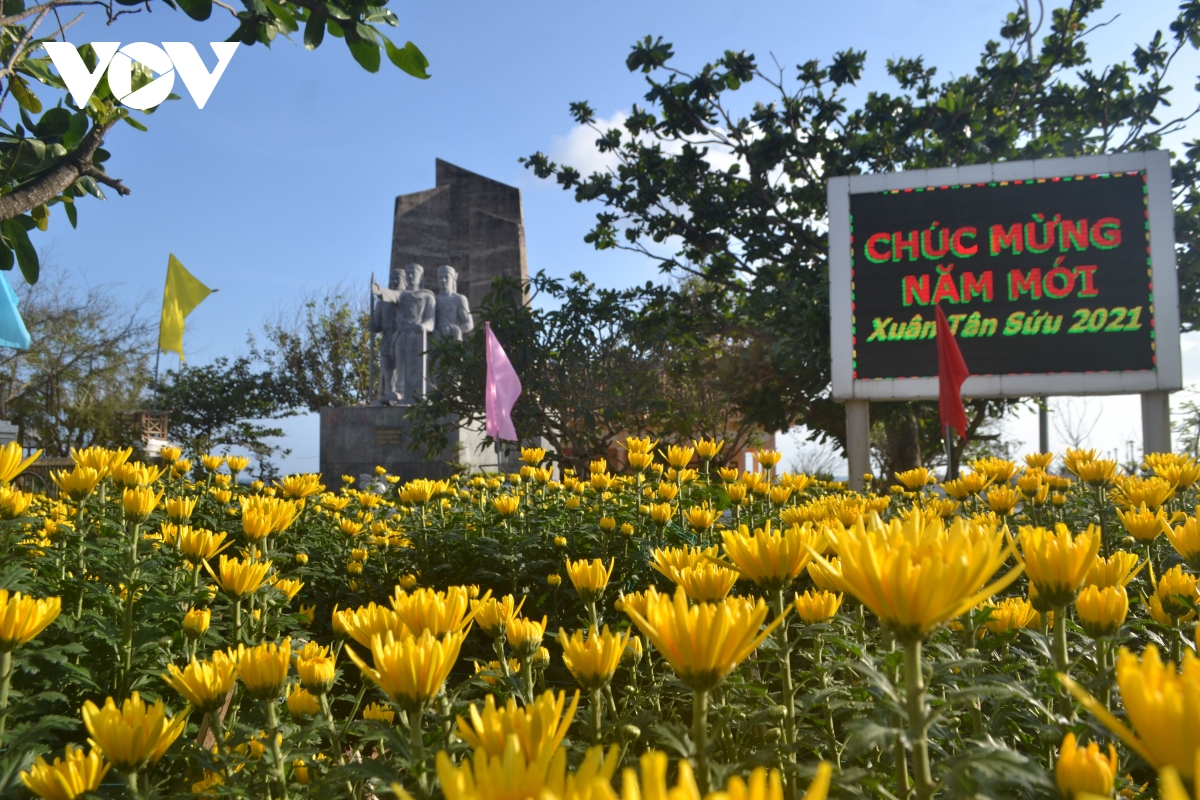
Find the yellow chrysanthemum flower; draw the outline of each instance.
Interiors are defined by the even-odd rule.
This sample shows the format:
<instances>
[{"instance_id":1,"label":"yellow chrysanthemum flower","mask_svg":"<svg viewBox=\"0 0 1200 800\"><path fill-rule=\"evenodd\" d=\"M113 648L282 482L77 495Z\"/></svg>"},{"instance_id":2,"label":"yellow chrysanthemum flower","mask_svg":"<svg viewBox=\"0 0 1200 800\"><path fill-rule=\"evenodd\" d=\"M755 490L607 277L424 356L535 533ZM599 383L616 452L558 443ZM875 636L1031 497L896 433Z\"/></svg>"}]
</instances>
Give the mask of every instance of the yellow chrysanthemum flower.
<instances>
[{"instance_id":1,"label":"yellow chrysanthemum flower","mask_svg":"<svg viewBox=\"0 0 1200 800\"><path fill-rule=\"evenodd\" d=\"M1175 494L1174 485L1160 477L1143 478L1136 476L1122 476L1114 479L1115 487L1111 497L1115 503L1128 510L1145 507L1152 511L1156 511Z\"/></svg>"},{"instance_id":2,"label":"yellow chrysanthemum flower","mask_svg":"<svg viewBox=\"0 0 1200 800\"><path fill-rule=\"evenodd\" d=\"M600 634L592 627L585 636L584 631L578 630L568 637L565 630L560 628L558 640L563 649L564 663L580 685L589 692L599 690L609 683L618 666L629 637L629 632L613 634L606 625Z\"/></svg>"},{"instance_id":3,"label":"yellow chrysanthemum flower","mask_svg":"<svg viewBox=\"0 0 1200 800\"><path fill-rule=\"evenodd\" d=\"M1160 528L1166 535L1172 546L1193 570L1200 569L1200 516L1191 516L1184 519L1183 524L1171 528L1164 520Z\"/></svg>"},{"instance_id":4,"label":"yellow chrysanthemum flower","mask_svg":"<svg viewBox=\"0 0 1200 800\"><path fill-rule=\"evenodd\" d=\"M136 523L144 522L157 506L165 493L161 490L156 494L151 487L124 488L122 496L122 505L126 519Z\"/></svg>"},{"instance_id":5,"label":"yellow chrysanthemum flower","mask_svg":"<svg viewBox=\"0 0 1200 800\"><path fill-rule=\"evenodd\" d=\"M506 595L500 599L488 596L480 600L471 600L471 606L475 617L475 621L488 637L495 639L505 635L508 623L519 613L527 597L523 597L518 605L512 595Z\"/></svg>"},{"instance_id":6,"label":"yellow chrysanthemum flower","mask_svg":"<svg viewBox=\"0 0 1200 800\"><path fill-rule=\"evenodd\" d=\"M1155 587L1154 598L1158 600L1163 611L1177 623L1181 619L1185 618L1189 619L1195 615L1195 605L1200 599L1200 586L1196 577L1184 571L1182 565L1178 565L1162 573Z\"/></svg>"},{"instance_id":7,"label":"yellow chrysanthemum flower","mask_svg":"<svg viewBox=\"0 0 1200 800\"><path fill-rule=\"evenodd\" d=\"M0 483L8 484L39 458L42 452L40 448L27 458L23 458L23 450L19 442L13 441L0 448Z\"/></svg>"},{"instance_id":8,"label":"yellow chrysanthemum flower","mask_svg":"<svg viewBox=\"0 0 1200 800\"><path fill-rule=\"evenodd\" d=\"M941 624L955 618L1010 584L1021 572L1020 565L986 587L987 581L1002 567L1012 551L994 522L968 521L958 517L949 526L938 517L913 512L902 520L894 519L885 524L873 513L868 527L861 519L855 526L844 528L827 527L825 531L840 559L840 583L903 641L922 640Z\"/></svg>"},{"instance_id":9,"label":"yellow chrysanthemum flower","mask_svg":"<svg viewBox=\"0 0 1200 800\"><path fill-rule=\"evenodd\" d=\"M720 453L725 444L724 440L708 439L702 438L692 441L696 452L700 458L706 461L712 460Z\"/></svg>"},{"instance_id":10,"label":"yellow chrysanthemum flower","mask_svg":"<svg viewBox=\"0 0 1200 800\"><path fill-rule=\"evenodd\" d=\"M233 543L226 541L226 532L214 533L213 531L200 528L185 527L180 528L178 538L179 549L184 558L193 564L198 564L216 556Z\"/></svg>"},{"instance_id":11,"label":"yellow chrysanthemum flower","mask_svg":"<svg viewBox=\"0 0 1200 800\"><path fill-rule=\"evenodd\" d=\"M783 800L784 792L780 772L761 767L754 769L747 782L737 775L730 777L724 790L702 795L689 762L680 760L675 787L670 787L667 782L668 760L666 754L652 750L643 754L639 760L640 776L631 767L623 770L620 800L702 800L769 800ZM818 767L816 775L803 795L797 795L800 800L826 800L832 776L832 765L822 762ZM605 793L599 792L601 798Z\"/></svg>"},{"instance_id":12,"label":"yellow chrysanthemum flower","mask_svg":"<svg viewBox=\"0 0 1200 800\"><path fill-rule=\"evenodd\" d=\"M408 713L419 713L440 691L456 661L465 636L465 632L452 632L439 639L427 631L419 637L408 636L398 640L390 633L373 638L371 646L374 668L369 667L347 644L345 651L366 677L377 685Z\"/></svg>"},{"instance_id":13,"label":"yellow chrysanthemum flower","mask_svg":"<svg viewBox=\"0 0 1200 800\"><path fill-rule=\"evenodd\" d=\"M1099 638L1114 635L1125 622L1129 608L1128 596L1124 587L1119 585L1103 587L1088 585L1080 592L1075 601L1076 610L1081 627L1090 637Z\"/></svg>"},{"instance_id":14,"label":"yellow chrysanthemum flower","mask_svg":"<svg viewBox=\"0 0 1200 800\"><path fill-rule=\"evenodd\" d=\"M779 591L791 583L810 562L812 550L823 551L824 534L810 523L794 525L782 532L773 531L769 523L764 528L756 529L752 537L744 524L735 531L722 531L724 550L731 567L769 592Z\"/></svg>"},{"instance_id":15,"label":"yellow chrysanthemum flower","mask_svg":"<svg viewBox=\"0 0 1200 800\"><path fill-rule=\"evenodd\" d=\"M1021 598L1007 598L995 604L986 606L990 610L991 614L984 626L991 633L999 635L1011 630L1035 626L1040 619L1037 611L1027 599Z\"/></svg>"},{"instance_id":16,"label":"yellow chrysanthemum flower","mask_svg":"<svg viewBox=\"0 0 1200 800\"><path fill-rule=\"evenodd\" d=\"M219 571L214 572L208 562L204 562L205 567L224 593L232 599L238 600L254 594L264 583L273 563L271 560L261 562L247 559L234 559L222 554L219 560Z\"/></svg>"},{"instance_id":17,"label":"yellow chrysanthemum flower","mask_svg":"<svg viewBox=\"0 0 1200 800\"><path fill-rule=\"evenodd\" d=\"M348 636L364 647L370 649L372 640L375 636L390 633L398 640L412 634L395 611L371 602L366 606L340 611L335 607L332 616L332 626L335 633L341 637Z\"/></svg>"},{"instance_id":18,"label":"yellow chrysanthemum flower","mask_svg":"<svg viewBox=\"0 0 1200 800\"><path fill-rule=\"evenodd\" d=\"M706 505L690 507L684 511L684 518L693 531L699 532L707 530L712 527L721 516L722 512L712 509Z\"/></svg>"},{"instance_id":19,"label":"yellow chrysanthemum flower","mask_svg":"<svg viewBox=\"0 0 1200 800\"><path fill-rule=\"evenodd\" d=\"M651 551L651 559L650 566L666 577L673 580L672 575L675 571L700 564L707 563L718 556L718 547L699 548L685 545L681 548L657 548Z\"/></svg>"},{"instance_id":20,"label":"yellow chrysanthemum flower","mask_svg":"<svg viewBox=\"0 0 1200 800\"><path fill-rule=\"evenodd\" d=\"M317 494L325 490L325 486L321 483L319 474L297 474L287 476L281 480L276 480L275 484L286 497L294 499L300 499L313 494Z\"/></svg>"},{"instance_id":21,"label":"yellow chrysanthemum flower","mask_svg":"<svg viewBox=\"0 0 1200 800\"><path fill-rule=\"evenodd\" d=\"M1142 542L1147 542L1152 540L1165 530L1170 537L1170 529L1167 523L1167 518L1162 510L1150 511L1143 503L1140 507L1127 510L1118 509L1116 513L1122 524L1131 536Z\"/></svg>"},{"instance_id":22,"label":"yellow chrysanthemum flower","mask_svg":"<svg viewBox=\"0 0 1200 800\"><path fill-rule=\"evenodd\" d=\"M11 520L24 516L33 499L33 495L16 489L10 486L0 485L0 519Z\"/></svg>"},{"instance_id":23,"label":"yellow chrysanthemum flower","mask_svg":"<svg viewBox=\"0 0 1200 800\"><path fill-rule=\"evenodd\" d=\"M336 676L336 661L329 648L310 641L296 653L296 670L302 686L308 691L317 696L327 693L333 686Z\"/></svg>"},{"instance_id":24,"label":"yellow chrysanthemum flower","mask_svg":"<svg viewBox=\"0 0 1200 800\"><path fill-rule=\"evenodd\" d=\"M1070 678L1060 673L1058 677L1082 705L1123 741L1155 768L1173 768L1189 780L1196 776L1196 754L1200 752L1200 660L1192 650L1184 650L1183 663L1178 671L1172 662L1162 663L1156 645L1150 644L1140 659L1123 647L1117 654L1116 677L1123 705L1133 730L1129 729L1104 706Z\"/></svg>"},{"instance_id":25,"label":"yellow chrysanthemum flower","mask_svg":"<svg viewBox=\"0 0 1200 800\"><path fill-rule=\"evenodd\" d=\"M26 644L44 630L58 617L61 610L61 598L56 597L44 598L36 598L16 592L12 593L5 589L0 589L0 653L9 652Z\"/></svg>"},{"instance_id":26,"label":"yellow chrysanthemum flower","mask_svg":"<svg viewBox=\"0 0 1200 800\"><path fill-rule=\"evenodd\" d=\"M44 800L73 800L87 793L97 791L103 779L112 765L105 762L100 752L95 747L85 756L83 750L67 744L63 758L55 758L52 765L39 755L30 769L20 774L21 781L27 789Z\"/></svg>"},{"instance_id":27,"label":"yellow chrysanthemum flower","mask_svg":"<svg viewBox=\"0 0 1200 800\"><path fill-rule=\"evenodd\" d=\"M520 659L531 658L541 646L546 627L548 617L544 616L540 622L519 617L515 617L508 622L506 635L509 644L513 649L514 655Z\"/></svg>"},{"instance_id":28,"label":"yellow chrysanthemum flower","mask_svg":"<svg viewBox=\"0 0 1200 800\"><path fill-rule=\"evenodd\" d=\"M697 602L718 602L728 596L739 576L737 571L712 563L703 563L677 570L672 577L676 584L684 590L688 597Z\"/></svg>"},{"instance_id":29,"label":"yellow chrysanthemum flower","mask_svg":"<svg viewBox=\"0 0 1200 800\"><path fill-rule=\"evenodd\" d=\"M1029 579L1036 588L1039 596L1052 607L1065 607L1071 603L1095 562L1100 548L1100 532L1092 525L1073 537L1064 523L1058 523L1053 532L1042 527L1025 526L1020 529L1020 544Z\"/></svg>"},{"instance_id":30,"label":"yellow chrysanthemum flower","mask_svg":"<svg viewBox=\"0 0 1200 800\"><path fill-rule=\"evenodd\" d=\"M626 604L625 611L674 669L679 679L696 691L706 691L720 684L782 621L787 614L778 617L764 629L760 630L769 610L761 599L754 601L744 598L728 598L720 603L699 603L689 606L684 590L678 587L673 598L659 594L651 588L646 593L646 607L644 615Z\"/></svg>"},{"instance_id":31,"label":"yellow chrysanthemum flower","mask_svg":"<svg viewBox=\"0 0 1200 800\"><path fill-rule=\"evenodd\" d=\"M193 658L187 667L181 669L172 663L167 665L168 674L161 677L191 705L201 711L206 712L214 711L222 705L237 676L238 666L237 658L224 651L215 651L210 660L201 662Z\"/></svg>"},{"instance_id":32,"label":"yellow chrysanthemum flower","mask_svg":"<svg viewBox=\"0 0 1200 800\"><path fill-rule=\"evenodd\" d=\"M285 702L290 716L297 720L317 716L322 710L318 697L306 689L290 683L287 688Z\"/></svg>"},{"instance_id":33,"label":"yellow chrysanthemum flower","mask_svg":"<svg viewBox=\"0 0 1200 800\"><path fill-rule=\"evenodd\" d=\"M211 610L206 608L204 609L192 609L187 612L183 618L182 627L187 638L194 641L200 638L208 630L211 620Z\"/></svg>"},{"instance_id":34,"label":"yellow chrysanthemum flower","mask_svg":"<svg viewBox=\"0 0 1200 800\"><path fill-rule=\"evenodd\" d=\"M895 473L895 478L904 486L911 491L917 491L936 481L936 479L928 469L922 467L908 470L904 472Z\"/></svg>"},{"instance_id":35,"label":"yellow chrysanthemum flower","mask_svg":"<svg viewBox=\"0 0 1200 800\"><path fill-rule=\"evenodd\" d=\"M1062 743L1055 766L1056 783L1065 800L1071 800L1079 795L1087 794L1111 798L1118 767L1116 749L1109 743L1107 755L1101 753L1099 745L1093 742L1084 747L1078 747L1075 733L1068 733Z\"/></svg>"},{"instance_id":36,"label":"yellow chrysanthemum flower","mask_svg":"<svg viewBox=\"0 0 1200 800\"><path fill-rule=\"evenodd\" d=\"M1053 461L1055 457L1055 453L1033 453L1025 455L1023 459L1029 469L1046 470Z\"/></svg>"},{"instance_id":37,"label":"yellow chrysanthemum flower","mask_svg":"<svg viewBox=\"0 0 1200 800\"><path fill-rule=\"evenodd\" d=\"M1107 558L1098 557L1089 570L1083 584L1097 586L1101 588L1111 586L1127 586L1130 582L1145 566L1147 562L1143 562L1139 565L1137 555L1126 551L1116 551Z\"/></svg>"},{"instance_id":38,"label":"yellow chrysanthemum flower","mask_svg":"<svg viewBox=\"0 0 1200 800\"><path fill-rule=\"evenodd\" d=\"M390 725L394 724L395 716L395 711L380 704L376 703L370 703L363 709L362 716L364 720L374 720Z\"/></svg>"},{"instance_id":39,"label":"yellow chrysanthemum flower","mask_svg":"<svg viewBox=\"0 0 1200 800\"><path fill-rule=\"evenodd\" d=\"M520 746L520 752L533 761L557 750L565 737L578 707L580 694L577 690L570 705L566 707L566 693L561 691L556 695L548 690L530 705L519 707L511 697L503 708L497 709L494 695L487 695L482 712L473 703L469 708L470 724L461 715L457 719L457 735L474 749L495 757L503 755L509 737L516 737Z\"/></svg>"},{"instance_id":40,"label":"yellow chrysanthemum flower","mask_svg":"<svg viewBox=\"0 0 1200 800\"><path fill-rule=\"evenodd\" d=\"M249 458L242 456L226 455L224 460L230 471L234 476L243 471L248 467L250 462Z\"/></svg>"},{"instance_id":41,"label":"yellow chrysanthemum flower","mask_svg":"<svg viewBox=\"0 0 1200 800\"><path fill-rule=\"evenodd\" d=\"M61 492L77 503L87 498L96 488L103 476L95 469L77 465L72 471L68 472L64 470L51 471L50 476Z\"/></svg>"},{"instance_id":42,"label":"yellow chrysanthemum flower","mask_svg":"<svg viewBox=\"0 0 1200 800\"><path fill-rule=\"evenodd\" d=\"M816 591L810 590L802 594L798 594L793 601L793 605L800 619L806 624L815 624L829 620L836 615L843 600L843 595L825 591Z\"/></svg>"},{"instance_id":43,"label":"yellow chrysanthemum flower","mask_svg":"<svg viewBox=\"0 0 1200 800\"><path fill-rule=\"evenodd\" d=\"M606 568L601 559L594 559L590 561L584 559L574 562L566 559L566 570L569 577L576 590L585 603L594 602L603 592L608 582L615 564L615 557Z\"/></svg>"},{"instance_id":44,"label":"yellow chrysanthemum flower","mask_svg":"<svg viewBox=\"0 0 1200 800\"><path fill-rule=\"evenodd\" d=\"M82 718L92 741L108 761L120 771L128 773L138 771L157 762L183 731L187 721L187 714L180 714L173 718L167 716L164 704L160 701L148 707L136 691L118 709L112 697L108 698L102 709L89 700L82 706Z\"/></svg>"},{"instance_id":45,"label":"yellow chrysanthemum flower","mask_svg":"<svg viewBox=\"0 0 1200 800\"><path fill-rule=\"evenodd\" d=\"M176 523L181 523L189 521L197 502L197 498L180 496L167 499L164 505L165 512L170 520Z\"/></svg>"},{"instance_id":46,"label":"yellow chrysanthemum flower","mask_svg":"<svg viewBox=\"0 0 1200 800\"><path fill-rule=\"evenodd\" d=\"M282 643L265 642L249 649L240 644L236 653L239 675L249 694L256 699L270 701L276 700L284 687L291 661L291 649L290 638L285 638Z\"/></svg>"},{"instance_id":47,"label":"yellow chrysanthemum flower","mask_svg":"<svg viewBox=\"0 0 1200 800\"><path fill-rule=\"evenodd\" d=\"M520 504L520 498L516 495L505 494L494 498L492 502L494 508L502 519L508 519L516 515L519 510Z\"/></svg>"},{"instance_id":48,"label":"yellow chrysanthemum flower","mask_svg":"<svg viewBox=\"0 0 1200 800\"><path fill-rule=\"evenodd\" d=\"M465 628L474 618L479 605L470 603L466 586L452 586L443 592L425 588L409 593L397 587L390 604L413 635L420 635L427 630L438 636ZM484 598L490 597L490 591Z\"/></svg>"}]
</instances>

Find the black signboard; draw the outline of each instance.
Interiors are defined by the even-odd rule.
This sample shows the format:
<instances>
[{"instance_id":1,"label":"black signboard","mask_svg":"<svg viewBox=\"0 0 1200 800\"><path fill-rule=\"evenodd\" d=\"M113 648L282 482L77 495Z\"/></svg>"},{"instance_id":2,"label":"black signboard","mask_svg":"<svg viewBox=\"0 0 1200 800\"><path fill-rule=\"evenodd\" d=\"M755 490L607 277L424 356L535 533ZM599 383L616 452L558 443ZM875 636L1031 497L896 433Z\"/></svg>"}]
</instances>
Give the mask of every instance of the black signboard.
<instances>
[{"instance_id":1,"label":"black signboard","mask_svg":"<svg viewBox=\"0 0 1200 800\"><path fill-rule=\"evenodd\" d=\"M1041 374L1155 370L1156 360L1145 173L1129 172L854 194L850 198L851 217L854 378L860 380L937 376L935 305L942 306L972 375Z\"/></svg>"}]
</instances>

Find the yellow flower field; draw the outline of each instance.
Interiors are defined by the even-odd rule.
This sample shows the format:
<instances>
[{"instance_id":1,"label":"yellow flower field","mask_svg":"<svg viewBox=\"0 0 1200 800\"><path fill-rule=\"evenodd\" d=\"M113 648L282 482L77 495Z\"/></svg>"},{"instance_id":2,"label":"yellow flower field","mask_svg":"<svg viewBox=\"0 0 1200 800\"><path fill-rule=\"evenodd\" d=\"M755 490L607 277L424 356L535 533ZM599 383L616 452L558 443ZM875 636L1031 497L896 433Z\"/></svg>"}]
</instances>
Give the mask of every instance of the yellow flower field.
<instances>
[{"instance_id":1,"label":"yellow flower field","mask_svg":"<svg viewBox=\"0 0 1200 800\"><path fill-rule=\"evenodd\" d=\"M526 449L520 473L401 482L383 472L370 490L317 475L290 475L270 485L237 482L247 460L209 455L191 462L169 447L160 466L132 463L128 451L73 452L76 468L53 474L54 496L17 489L29 463L14 445L0 450L0 796L60 799L84 797L414 798L418 800L815 800L826 798L1186 798L1200 775L1200 660L1195 653L1200 537L1196 464L1186 457L1151 453L1134 476L1088 451L975 461L958 480L942 484L926 469L902 473L885 492L851 493L844 486L779 470L779 453L760 451L752 473L712 465L720 443L628 440L624 471L601 459L582 474L552 470L543 450Z\"/></svg>"}]
</instances>

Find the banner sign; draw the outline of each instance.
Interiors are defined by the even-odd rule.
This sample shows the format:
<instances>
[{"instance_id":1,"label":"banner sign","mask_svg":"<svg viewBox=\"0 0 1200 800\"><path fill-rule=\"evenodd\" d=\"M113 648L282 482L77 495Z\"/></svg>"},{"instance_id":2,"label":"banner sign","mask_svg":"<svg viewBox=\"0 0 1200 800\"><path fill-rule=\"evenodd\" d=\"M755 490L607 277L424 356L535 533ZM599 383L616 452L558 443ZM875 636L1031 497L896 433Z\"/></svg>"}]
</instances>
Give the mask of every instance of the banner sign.
<instances>
[{"instance_id":1,"label":"banner sign","mask_svg":"<svg viewBox=\"0 0 1200 800\"><path fill-rule=\"evenodd\" d=\"M835 397L937 397L936 304L945 312L972 376L963 390L968 397L1105 393L1179 389L1178 299L1174 269L1174 239L1167 154L1153 153L1023 162L835 179L830 182L831 304Z\"/></svg>"}]
</instances>

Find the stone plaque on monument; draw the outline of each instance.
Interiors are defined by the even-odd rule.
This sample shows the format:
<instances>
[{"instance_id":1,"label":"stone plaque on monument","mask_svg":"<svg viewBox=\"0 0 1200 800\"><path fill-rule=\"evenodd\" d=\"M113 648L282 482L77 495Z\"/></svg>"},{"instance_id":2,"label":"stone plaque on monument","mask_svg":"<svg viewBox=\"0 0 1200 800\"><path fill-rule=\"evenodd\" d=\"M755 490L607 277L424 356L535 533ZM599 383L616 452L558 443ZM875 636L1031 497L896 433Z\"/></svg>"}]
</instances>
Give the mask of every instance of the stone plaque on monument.
<instances>
[{"instance_id":1,"label":"stone plaque on monument","mask_svg":"<svg viewBox=\"0 0 1200 800\"><path fill-rule=\"evenodd\" d=\"M484 432L461 426L449 449L433 462L412 452L404 408L420 400L437 377L428 373L426 352L431 339L446 337L462 340L478 327L470 309L479 307L497 276L526 281L528 277L520 191L437 159L435 188L397 197L387 286L373 285L370 327L378 351L374 374L378 377L375 401L366 406L321 409L320 471L326 476L373 474L376 464L407 480L418 477L439 478L452 474L451 463L494 469L497 463L495 449L480 450ZM501 469L516 469L519 464L515 453L501 461Z\"/></svg>"}]
</instances>

